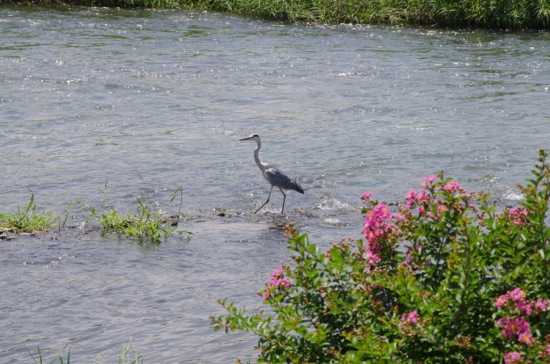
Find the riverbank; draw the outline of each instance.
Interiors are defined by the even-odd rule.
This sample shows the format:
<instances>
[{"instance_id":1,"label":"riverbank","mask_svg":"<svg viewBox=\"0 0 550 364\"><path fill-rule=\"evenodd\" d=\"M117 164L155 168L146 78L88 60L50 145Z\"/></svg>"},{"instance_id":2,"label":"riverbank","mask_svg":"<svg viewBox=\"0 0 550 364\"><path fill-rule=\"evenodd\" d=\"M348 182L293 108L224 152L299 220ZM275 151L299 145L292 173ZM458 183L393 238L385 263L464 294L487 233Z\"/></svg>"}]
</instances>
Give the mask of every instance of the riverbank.
<instances>
[{"instance_id":1,"label":"riverbank","mask_svg":"<svg viewBox=\"0 0 550 364\"><path fill-rule=\"evenodd\" d=\"M453 0L378 0L374 1L352 0L271 0L264 1L250 0L79 0L41 0L33 1L7 0L2 3L17 4L24 3L67 6L71 5L121 7L133 7L204 10L230 13L292 23L303 22L323 24L338 24L343 23L389 25L418 25L457 28L474 27L503 30L538 29L548 29L550 25L550 1L546 0L537 2L526 0L467 0L458 2Z\"/></svg>"}]
</instances>

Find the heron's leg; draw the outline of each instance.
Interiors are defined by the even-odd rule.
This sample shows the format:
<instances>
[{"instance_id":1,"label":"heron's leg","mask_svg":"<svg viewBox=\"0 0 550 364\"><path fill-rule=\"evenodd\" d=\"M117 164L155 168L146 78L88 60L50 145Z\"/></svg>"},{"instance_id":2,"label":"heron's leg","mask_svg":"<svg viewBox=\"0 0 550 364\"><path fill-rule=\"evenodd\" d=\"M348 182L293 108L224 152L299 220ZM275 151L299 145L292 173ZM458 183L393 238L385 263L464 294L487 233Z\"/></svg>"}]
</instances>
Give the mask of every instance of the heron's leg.
<instances>
[{"instance_id":1,"label":"heron's leg","mask_svg":"<svg viewBox=\"0 0 550 364\"><path fill-rule=\"evenodd\" d=\"M254 213L255 214L260 210L270 201L270 197L273 189L273 187L272 185L267 199Z\"/></svg>"},{"instance_id":2,"label":"heron's leg","mask_svg":"<svg viewBox=\"0 0 550 364\"><path fill-rule=\"evenodd\" d=\"M281 215L283 215L284 209L286 198L286 194L283 189L280 188L281 193L282 191L283 197L283 202L282 206Z\"/></svg>"}]
</instances>

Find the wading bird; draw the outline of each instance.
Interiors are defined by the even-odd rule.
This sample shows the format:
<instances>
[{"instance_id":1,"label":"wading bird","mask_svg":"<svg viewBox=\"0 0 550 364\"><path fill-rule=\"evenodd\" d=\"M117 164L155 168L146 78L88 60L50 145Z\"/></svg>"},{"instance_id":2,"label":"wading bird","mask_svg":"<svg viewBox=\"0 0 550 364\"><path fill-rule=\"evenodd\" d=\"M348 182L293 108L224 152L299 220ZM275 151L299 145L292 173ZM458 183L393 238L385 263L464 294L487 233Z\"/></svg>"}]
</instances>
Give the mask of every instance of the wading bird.
<instances>
[{"instance_id":1,"label":"wading bird","mask_svg":"<svg viewBox=\"0 0 550 364\"><path fill-rule=\"evenodd\" d=\"M253 213L255 214L267 204L270 200L273 187L279 188L283 195L283 201L281 213L283 215L286 198L286 191L291 190L304 194L303 188L293 179L292 179L276 167L268 163L262 162L259 156L259 151L261 147L261 138L255 134L245 138L239 139L239 141L255 141L257 145L254 154L255 161L262 173L265 179L272 185L267 200Z\"/></svg>"}]
</instances>

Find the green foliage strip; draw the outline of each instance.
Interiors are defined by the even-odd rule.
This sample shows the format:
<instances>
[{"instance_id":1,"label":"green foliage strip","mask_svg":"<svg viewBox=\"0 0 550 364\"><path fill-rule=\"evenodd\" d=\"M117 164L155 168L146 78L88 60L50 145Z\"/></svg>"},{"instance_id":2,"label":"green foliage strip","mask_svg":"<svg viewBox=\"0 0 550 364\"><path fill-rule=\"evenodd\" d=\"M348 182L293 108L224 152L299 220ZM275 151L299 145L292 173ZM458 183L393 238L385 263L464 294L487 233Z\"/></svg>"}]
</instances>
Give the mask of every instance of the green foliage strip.
<instances>
[{"instance_id":1,"label":"green foliage strip","mask_svg":"<svg viewBox=\"0 0 550 364\"><path fill-rule=\"evenodd\" d=\"M114 0L5 0L4 3L34 3L61 5L73 5L168 9L184 9L219 11L287 22L310 22L322 24L338 24L342 23L365 24L379 24L436 25L442 27L478 27L498 29L548 29L550 22L550 0L465 0L461 1L449 0L276 0Z\"/></svg>"}]
</instances>

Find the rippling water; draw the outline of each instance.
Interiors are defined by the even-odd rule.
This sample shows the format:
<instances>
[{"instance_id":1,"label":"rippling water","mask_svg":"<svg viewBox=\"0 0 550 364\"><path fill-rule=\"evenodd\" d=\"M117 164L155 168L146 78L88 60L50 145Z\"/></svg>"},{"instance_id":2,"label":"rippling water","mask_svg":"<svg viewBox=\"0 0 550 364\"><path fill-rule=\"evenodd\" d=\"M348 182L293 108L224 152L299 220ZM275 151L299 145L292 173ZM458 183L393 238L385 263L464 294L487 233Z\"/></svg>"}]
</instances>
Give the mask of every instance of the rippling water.
<instances>
[{"instance_id":1,"label":"rippling water","mask_svg":"<svg viewBox=\"0 0 550 364\"><path fill-rule=\"evenodd\" d=\"M213 333L207 316L222 313L215 299L225 297L253 310L260 306L257 292L288 252L279 225L292 220L321 245L360 235L359 195L367 189L383 200L398 201L426 175L443 170L469 189L490 191L501 205L518 202L517 182L524 182L537 157L537 148L549 148L550 35L546 33L501 33L389 27L293 26L214 14L177 11L129 11L98 9L34 10L2 8L0 12L0 152L2 160L1 211L13 211L27 203L32 189L39 207L60 213L74 201L67 229L44 236L24 237L0 243L0 325L7 334L0 338L1 362L29 362L24 344L53 355L67 345L75 362L114 361L123 343L132 337L132 345L149 363L222 362L253 356L254 337ZM81 230L91 208L103 209L105 196L118 211L135 211L137 197L170 212L184 211L190 218L185 228L195 233L190 241L173 237L155 249ZM262 159L277 163L301 182L307 194L288 193L285 218L278 216L282 199L276 191L266 209L254 216L250 213L267 198L268 189L252 159L253 145L236 141L255 132L263 137ZM173 191L181 187L182 198L170 202Z\"/></svg>"}]
</instances>

